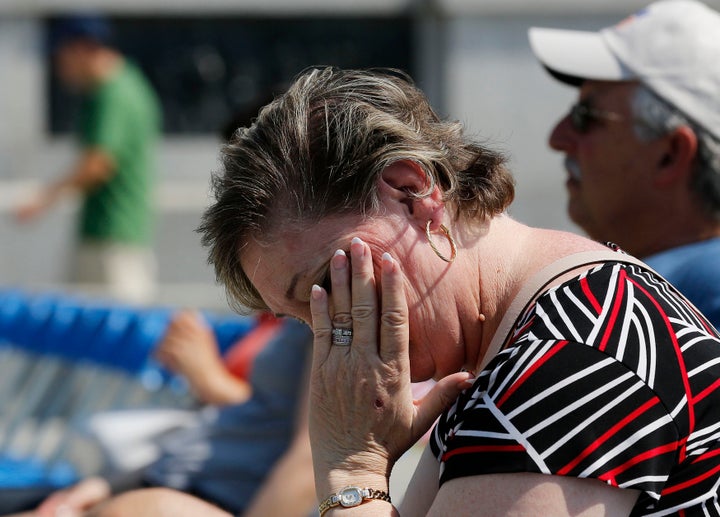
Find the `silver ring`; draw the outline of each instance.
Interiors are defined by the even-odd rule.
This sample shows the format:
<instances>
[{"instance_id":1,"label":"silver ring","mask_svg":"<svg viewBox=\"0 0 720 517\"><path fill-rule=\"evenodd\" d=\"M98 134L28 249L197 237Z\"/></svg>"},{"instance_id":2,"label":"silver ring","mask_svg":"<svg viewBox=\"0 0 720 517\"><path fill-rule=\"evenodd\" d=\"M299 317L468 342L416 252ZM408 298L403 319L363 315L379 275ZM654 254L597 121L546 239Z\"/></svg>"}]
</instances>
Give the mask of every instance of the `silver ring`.
<instances>
[{"instance_id":1,"label":"silver ring","mask_svg":"<svg viewBox=\"0 0 720 517\"><path fill-rule=\"evenodd\" d=\"M350 346L352 341L353 332L352 329L344 328L332 328L332 345L337 346Z\"/></svg>"}]
</instances>

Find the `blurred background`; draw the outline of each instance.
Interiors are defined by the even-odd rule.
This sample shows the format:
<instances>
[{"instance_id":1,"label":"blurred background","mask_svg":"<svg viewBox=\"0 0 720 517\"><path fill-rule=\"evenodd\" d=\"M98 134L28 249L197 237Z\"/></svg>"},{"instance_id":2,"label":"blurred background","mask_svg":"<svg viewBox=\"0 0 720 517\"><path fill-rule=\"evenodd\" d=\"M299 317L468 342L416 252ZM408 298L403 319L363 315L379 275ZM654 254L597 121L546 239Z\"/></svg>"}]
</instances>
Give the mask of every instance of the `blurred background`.
<instances>
[{"instance_id":1,"label":"blurred background","mask_svg":"<svg viewBox=\"0 0 720 517\"><path fill-rule=\"evenodd\" d=\"M563 160L545 146L549 130L574 100L575 92L552 81L537 64L527 43L526 30L532 25L595 29L614 23L647 2L632 0L391 0L131 0L110 3L105 0L1 0L0 5L0 286L60 287L67 275L76 205L68 202L32 225L17 225L10 215L15 202L40 183L57 176L70 165L74 151L72 133L76 102L58 86L46 48L46 35L57 16L88 9L108 16L115 27L115 46L141 67L161 97L164 116L156 205L158 216L154 247L159 267L158 303L222 308L226 305L194 231L208 199L208 176L216 168L220 129L235 112L248 108L311 64L325 64L347 67L395 66L410 73L442 114L463 121L475 137L506 151L517 180L517 199L511 210L513 216L532 225L575 230L566 217ZM720 2L707 2L717 8Z\"/></svg>"}]
</instances>

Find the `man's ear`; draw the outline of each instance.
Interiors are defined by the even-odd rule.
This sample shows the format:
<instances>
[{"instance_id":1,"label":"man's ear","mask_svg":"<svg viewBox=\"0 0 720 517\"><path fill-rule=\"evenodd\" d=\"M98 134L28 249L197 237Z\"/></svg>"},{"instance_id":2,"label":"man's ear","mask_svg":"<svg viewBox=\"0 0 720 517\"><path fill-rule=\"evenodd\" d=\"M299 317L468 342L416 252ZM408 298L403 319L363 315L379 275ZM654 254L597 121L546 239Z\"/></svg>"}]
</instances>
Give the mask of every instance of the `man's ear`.
<instances>
[{"instance_id":1,"label":"man's ear","mask_svg":"<svg viewBox=\"0 0 720 517\"><path fill-rule=\"evenodd\" d=\"M696 158L698 147L697 134L688 126L681 126L666 136L666 147L665 151L660 158L657 167L658 173L655 178L655 183L659 186L669 186L679 182L686 184L692 171L693 165Z\"/></svg>"},{"instance_id":2,"label":"man's ear","mask_svg":"<svg viewBox=\"0 0 720 517\"><path fill-rule=\"evenodd\" d=\"M402 160L391 164L382 171L378 186L380 198L387 206L394 206L417 224L424 229L428 220L434 221L430 229L435 229L442 223L444 211L444 203L442 193L436 184L430 191L431 180L421 166L415 162L408 160ZM425 194L421 197L417 197L418 194Z\"/></svg>"}]
</instances>

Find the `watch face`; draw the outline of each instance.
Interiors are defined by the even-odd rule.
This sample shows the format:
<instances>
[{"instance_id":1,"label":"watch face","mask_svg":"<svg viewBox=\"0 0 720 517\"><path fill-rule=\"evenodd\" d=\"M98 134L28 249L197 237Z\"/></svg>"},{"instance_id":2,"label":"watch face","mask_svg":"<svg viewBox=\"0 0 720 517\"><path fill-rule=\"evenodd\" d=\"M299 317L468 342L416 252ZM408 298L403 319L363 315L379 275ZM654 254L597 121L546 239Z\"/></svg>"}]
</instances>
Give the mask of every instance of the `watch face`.
<instances>
[{"instance_id":1,"label":"watch face","mask_svg":"<svg viewBox=\"0 0 720 517\"><path fill-rule=\"evenodd\" d=\"M357 506L362 503L363 498L362 496L361 489L356 487L348 487L339 492L339 500L340 504L344 507L352 507Z\"/></svg>"}]
</instances>

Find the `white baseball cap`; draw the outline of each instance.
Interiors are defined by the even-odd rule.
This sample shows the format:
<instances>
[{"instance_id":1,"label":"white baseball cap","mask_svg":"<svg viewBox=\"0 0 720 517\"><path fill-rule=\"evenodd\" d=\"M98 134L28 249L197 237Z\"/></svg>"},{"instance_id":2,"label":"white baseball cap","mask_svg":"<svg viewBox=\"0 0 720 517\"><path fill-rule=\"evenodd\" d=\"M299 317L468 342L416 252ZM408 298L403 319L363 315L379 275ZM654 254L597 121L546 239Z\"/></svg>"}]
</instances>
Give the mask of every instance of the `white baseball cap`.
<instances>
[{"instance_id":1,"label":"white baseball cap","mask_svg":"<svg viewBox=\"0 0 720 517\"><path fill-rule=\"evenodd\" d=\"M652 4L615 25L596 32L564 30L532 27L529 31L530 44L539 61L559 80L577 86L585 79L617 81L637 79L697 124L720 140L720 14L695 0L662 0Z\"/></svg>"}]
</instances>

